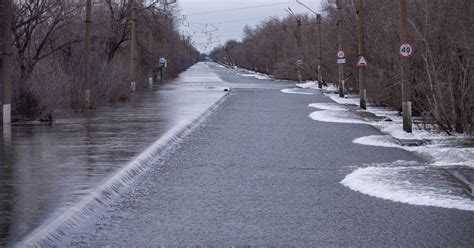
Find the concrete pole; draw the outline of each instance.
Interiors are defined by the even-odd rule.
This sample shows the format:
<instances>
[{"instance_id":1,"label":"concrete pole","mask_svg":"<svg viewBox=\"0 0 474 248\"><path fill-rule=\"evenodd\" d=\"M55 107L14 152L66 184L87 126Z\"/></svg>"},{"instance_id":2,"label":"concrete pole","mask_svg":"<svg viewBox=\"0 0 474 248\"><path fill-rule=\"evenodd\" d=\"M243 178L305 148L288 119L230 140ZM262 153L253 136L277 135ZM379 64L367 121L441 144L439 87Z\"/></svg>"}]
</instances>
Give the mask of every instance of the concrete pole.
<instances>
[{"instance_id":1,"label":"concrete pole","mask_svg":"<svg viewBox=\"0 0 474 248\"><path fill-rule=\"evenodd\" d=\"M408 133L412 133L412 113L411 90L411 84L407 77L409 70L409 62L408 58L401 57L401 76L402 98L403 125L403 130ZM408 0L400 0L400 39L401 43L409 41L408 40Z\"/></svg>"},{"instance_id":2,"label":"concrete pole","mask_svg":"<svg viewBox=\"0 0 474 248\"><path fill-rule=\"evenodd\" d=\"M321 90L322 89L323 83L322 72L321 67L322 63L321 54L322 33L321 24L321 16L322 15L318 14L316 20L317 36L316 41L316 53L317 59L316 57L317 63L318 85L318 86Z\"/></svg>"},{"instance_id":3,"label":"concrete pole","mask_svg":"<svg viewBox=\"0 0 474 248\"><path fill-rule=\"evenodd\" d=\"M297 23L296 40L299 53L300 57L299 59L303 60L304 56L303 57L303 53L302 34L301 28L302 22L298 18ZM301 66L299 65L298 64L297 69L298 80L300 84L302 83L302 79Z\"/></svg>"},{"instance_id":4,"label":"concrete pole","mask_svg":"<svg viewBox=\"0 0 474 248\"><path fill-rule=\"evenodd\" d=\"M138 14L138 13L136 1L137 0L130 0L132 1L131 12L131 46L130 44L131 52L131 63L130 72L132 81L131 84L131 90L133 93L136 89L137 75L138 64L137 37Z\"/></svg>"},{"instance_id":5,"label":"concrete pole","mask_svg":"<svg viewBox=\"0 0 474 248\"><path fill-rule=\"evenodd\" d=\"M343 20L342 9L341 5L340 0L336 0L337 10L337 16L338 14L337 21L337 33L338 51L343 51L342 29L343 25ZM340 97L344 97L344 91L345 85L344 87L345 82L344 75L344 65L341 63L339 63L338 66L339 90L339 95Z\"/></svg>"},{"instance_id":6,"label":"concrete pole","mask_svg":"<svg viewBox=\"0 0 474 248\"><path fill-rule=\"evenodd\" d=\"M12 41L11 37L12 33L12 23L13 11L12 0L2 0L3 5L1 9L1 14L3 17L1 21L3 21L2 30L1 30L3 35L2 40L1 54L2 62L2 66L1 70L3 86L3 92L2 103L3 107L2 111L3 115L2 122L5 124L11 124L11 114L12 92Z\"/></svg>"},{"instance_id":7,"label":"concrete pole","mask_svg":"<svg viewBox=\"0 0 474 248\"><path fill-rule=\"evenodd\" d=\"M283 40L283 56L285 69L286 79L290 78L289 77L289 74L287 68L286 68L288 61L287 46L288 48L287 39L287 28L286 24L283 24L283 33L284 31Z\"/></svg>"},{"instance_id":8,"label":"concrete pole","mask_svg":"<svg viewBox=\"0 0 474 248\"><path fill-rule=\"evenodd\" d=\"M364 5L363 0L357 0L357 8L356 12L357 18L358 43L359 58L360 57L365 55L365 22ZM360 108L367 109L367 102L366 77L366 72L367 68L359 65L359 84L360 104Z\"/></svg>"},{"instance_id":9,"label":"concrete pole","mask_svg":"<svg viewBox=\"0 0 474 248\"><path fill-rule=\"evenodd\" d=\"M161 67L160 70L160 84L163 85L164 83L164 67Z\"/></svg>"},{"instance_id":10,"label":"concrete pole","mask_svg":"<svg viewBox=\"0 0 474 248\"><path fill-rule=\"evenodd\" d=\"M91 50L92 22L91 18L92 6L92 0L86 0L86 8L85 29L84 52L84 74L83 93L84 105L85 109L91 109Z\"/></svg>"}]
</instances>

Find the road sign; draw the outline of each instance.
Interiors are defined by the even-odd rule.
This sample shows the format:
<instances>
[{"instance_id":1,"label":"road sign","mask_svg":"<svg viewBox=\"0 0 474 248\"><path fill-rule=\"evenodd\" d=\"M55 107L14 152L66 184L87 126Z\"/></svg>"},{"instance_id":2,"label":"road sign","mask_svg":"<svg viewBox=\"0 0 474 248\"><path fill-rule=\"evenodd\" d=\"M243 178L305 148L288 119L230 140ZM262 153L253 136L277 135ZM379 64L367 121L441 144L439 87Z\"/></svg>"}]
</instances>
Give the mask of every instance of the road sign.
<instances>
[{"instance_id":1,"label":"road sign","mask_svg":"<svg viewBox=\"0 0 474 248\"><path fill-rule=\"evenodd\" d=\"M159 67L164 68L168 67L167 66L167 60L163 57L161 57L159 61Z\"/></svg>"},{"instance_id":2,"label":"road sign","mask_svg":"<svg viewBox=\"0 0 474 248\"><path fill-rule=\"evenodd\" d=\"M296 64L298 67L302 67L304 65L304 61L302 59L298 59L296 62Z\"/></svg>"},{"instance_id":3,"label":"road sign","mask_svg":"<svg viewBox=\"0 0 474 248\"><path fill-rule=\"evenodd\" d=\"M406 42L403 42L400 46L399 51L400 55L404 58L408 58L412 56L414 52L414 47L410 44Z\"/></svg>"},{"instance_id":4,"label":"road sign","mask_svg":"<svg viewBox=\"0 0 474 248\"><path fill-rule=\"evenodd\" d=\"M337 64L345 64L346 63L346 59L344 58L340 59L337 59Z\"/></svg>"},{"instance_id":5,"label":"road sign","mask_svg":"<svg viewBox=\"0 0 474 248\"><path fill-rule=\"evenodd\" d=\"M359 67L368 67L368 63L364 55L361 55L357 61L356 66Z\"/></svg>"},{"instance_id":6,"label":"road sign","mask_svg":"<svg viewBox=\"0 0 474 248\"><path fill-rule=\"evenodd\" d=\"M338 51L337 56L339 59L344 59L345 58L345 54L344 51Z\"/></svg>"}]
</instances>

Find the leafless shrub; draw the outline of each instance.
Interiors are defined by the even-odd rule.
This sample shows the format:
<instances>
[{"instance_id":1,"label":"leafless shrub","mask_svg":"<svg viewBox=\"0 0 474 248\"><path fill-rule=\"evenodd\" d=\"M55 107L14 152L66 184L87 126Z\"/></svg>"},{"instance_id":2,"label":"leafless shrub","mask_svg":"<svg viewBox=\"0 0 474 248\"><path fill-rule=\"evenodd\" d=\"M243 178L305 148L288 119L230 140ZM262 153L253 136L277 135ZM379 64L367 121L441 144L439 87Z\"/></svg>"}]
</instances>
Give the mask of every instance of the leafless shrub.
<instances>
[{"instance_id":1,"label":"leafless shrub","mask_svg":"<svg viewBox=\"0 0 474 248\"><path fill-rule=\"evenodd\" d=\"M425 121L425 128L435 123L438 128L449 134L458 133L473 133L474 87L473 83L474 57L474 2L470 0L449 1L445 0L418 0L410 2L410 40L418 50L411 61L409 78L413 86L413 113ZM243 41L216 48L211 54L213 58L224 63L229 63L229 52L237 65L246 68L259 70L268 66L270 74L280 77L296 79L296 70L290 65L297 59L304 59L306 65L303 71L304 79L315 78L315 33L313 29L316 24L315 17L297 16L302 22L301 28L302 36L300 46L297 41L299 29L292 17L263 22L254 29L245 28ZM398 1L386 0L366 0L366 55L370 65L368 71L368 97L373 103L391 106L401 110L400 61L397 51L399 44L399 10ZM334 56L337 52L336 37L336 10L333 0L328 0L324 6L322 29L322 75L327 82L337 82L337 67ZM357 91L357 68L353 65L358 55L357 44L356 11L354 1L343 1L344 24L343 34L345 51L348 63L345 67L345 73L349 80L347 86Z\"/></svg>"}]
</instances>

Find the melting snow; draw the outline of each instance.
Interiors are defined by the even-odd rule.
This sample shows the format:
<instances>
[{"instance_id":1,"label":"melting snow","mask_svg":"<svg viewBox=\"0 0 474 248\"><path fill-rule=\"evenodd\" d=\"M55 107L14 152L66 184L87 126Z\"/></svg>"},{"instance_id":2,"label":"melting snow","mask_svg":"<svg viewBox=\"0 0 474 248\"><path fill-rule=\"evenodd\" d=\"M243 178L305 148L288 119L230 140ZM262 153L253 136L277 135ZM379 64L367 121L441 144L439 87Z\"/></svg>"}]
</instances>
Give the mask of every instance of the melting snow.
<instances>
[{"instance_id":1,"label":"melting snow","mask_svg":"<svg viewBox=\"0 0 474 248\"><path fill-rule=\"evenodd\" d=\"M413 166L414 162L398 161L392 164L384 164L366 167L357 169L347 176L340 182L344 185L355 191L372 196L397 202L406 203L414 205L442 207L443 208L451 208L463 210L474 211L474 201L464 196L462 191L445 178L439 171L428 166Z\"/></svg>"},{"instance_id":2,"label":"melting snow","mask_svg":"<svg viewBox=\"0 0 474 248\"><path fill-rule=\"evenodd\" d=\"M282 89L281 92L291 94L295 94L310 95L314 95L314 93L302 91L301 89L297 88L292 88L290 89Z\"/></svg>"},{"instance_id":3,"label":"melting snow","mask_svg":"<svg viewBox=\"0 0 474 248\"><path fill-rule=\"evenodd\" d=\"M393 163L370 165L364 168L359 168L348 175L341 183L353 190L375 197L415 205L431 206L464 210L474 211L474 201L467 197L459 185L448 180L446 176L442 173L443 169L455 166L465 166L474 168L474 148L456 146L455 143L467 138L463 136L451 137L439 132L432 132L417 128L410 134L402 131L402 117L398 112L388 108L369 106L367 112L371 113L380 118L367 119L356 113L360 110L347 105L359 105L359 97L350 95L346 98L341 98L336 94L325 94L338 103L313 103L308 106L319 110L308 115L311 119L324 122L363 124L372 125L386 135L374 135L357 138L353 142L357 144L404 149L417 154L426 159L429 163L421 165L417 162L398 161ZM402 146L398 140L431 140L430 144L419 146ZM313 89L317 84L309 82L297 86L301 88ZM382 121L388 118L392 121Z\"/></svg>"},{"instance_id":4,"label":"melting snow","mask_svg":"<svg viewBox=\"0 0 474 248\"><path fill-rule=\"evenodd\" d=\"M347 111L337 111L327 110L323 110L321 111L317 111L310 114L309 117L314 120L324 122L344 123L353 124L368 124L364 120L360 119L356 115L351 112Z\"/></svg>"}]
</instances>

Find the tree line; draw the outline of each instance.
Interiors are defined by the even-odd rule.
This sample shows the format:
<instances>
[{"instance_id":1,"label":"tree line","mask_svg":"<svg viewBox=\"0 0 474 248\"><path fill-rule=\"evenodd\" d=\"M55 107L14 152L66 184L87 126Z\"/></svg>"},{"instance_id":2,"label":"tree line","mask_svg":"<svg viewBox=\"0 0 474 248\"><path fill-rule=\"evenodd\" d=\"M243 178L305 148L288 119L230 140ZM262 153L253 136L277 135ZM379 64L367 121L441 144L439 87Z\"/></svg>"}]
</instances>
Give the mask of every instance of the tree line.
<instances>
[{"instance_id":1,"label":"tree line","mask_svg":"<svg viewBox=\"0 0 474 248\"><path fill-rule=\"evenodd\" d=\"M415 54L409 61L408 79L412 86L413 115L418 117L416 124L424 128L437 128L449 134L461 133L472 134L474 119L474 93L473 78L474 60L474 3L470 0L409 0L408 29L409 40L416 48ZM284 18L272 18L262 22L254 28L245 27L242 41L231 40L211 52L211 57L216 61L245 68L272 75L276 78L298 80L296 60L303 59L302 77L306 80L316 80L321 76L324 82L338 82L338 67L336 63L337 45L337 7L334 0L328 0L323 7L321 22L322 33L318 38L316 15L290 15ZM398 1L388 0L364 0L365 31L365 55L368 61L367 76L367 93L369 102L377 105L388 106L401 110L401 77L400 73L401 61L398 51L400 44L400 7ZM346 91L359 91L358 70L355 64L359 56L357 33L357 7L356 0L340 0L344 24L342 28L342 41L347 60L345 68ZM321 39L321 70L318 76L317 64L317 38Z\"/></svg>"},{"instance_id":2,"label":"tree line","mask_svg":"<svg viewBox=\"0 0 474 248\"><path fill-rule=\"evenodd\" d=\"M25 119L51 120L54 111L59 108L71 108L78 111L84 110L88 107L93 108L101 102L126 101L130 96L130 81L136 81L138 89L145 88L149 77L157 75L156 68L160 57L166 57L170 65L166 72L167 77L174 77L197 61L199 53L193 46L190 38L182 35L178 31L176 6L166 5L166 1L130 0L44 0L39 1L25 0L0 0L2 49L11 37L11 53L12 109L13 121ZM132 10L136 11L136 26L134 31L136 35L136 78L131 77ZM90 85L89 106L85 106L84 90L88 81ZM1 68L5 67L5 53L2 53ZM8 23L5 13L9 13L12 18L11 24Z\"/></svg>"}]
</instances>

